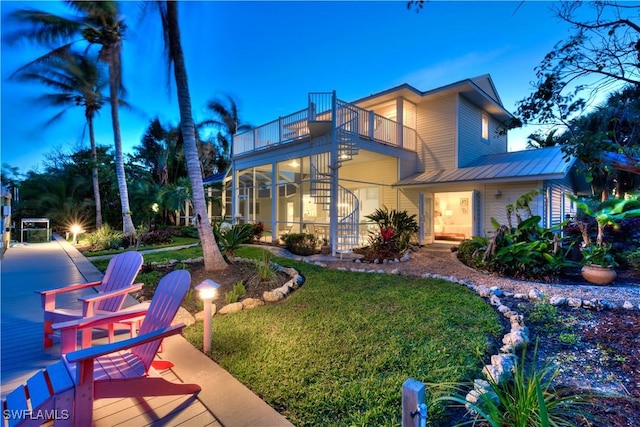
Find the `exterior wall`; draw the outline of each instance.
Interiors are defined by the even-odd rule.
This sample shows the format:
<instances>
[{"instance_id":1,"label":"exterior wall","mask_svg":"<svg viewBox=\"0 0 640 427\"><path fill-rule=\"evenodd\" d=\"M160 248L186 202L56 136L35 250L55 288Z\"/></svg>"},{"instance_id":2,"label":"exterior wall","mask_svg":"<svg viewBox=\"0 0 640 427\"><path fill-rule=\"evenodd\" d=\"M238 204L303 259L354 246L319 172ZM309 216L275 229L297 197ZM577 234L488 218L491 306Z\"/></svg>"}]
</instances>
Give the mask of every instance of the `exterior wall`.
<instances>
[{"instance_id":1,"label":"exterior wall","mask_svg":"<svg viewBox=\"0 0 640 427\"><path fill-rule=\"evenodd\" d=\"M456 123L457 100L453 95L439 98L422 103L417 106L417 123L419 167L420 171L448 169L453 169L455 165Z\"/></svg>"},{"instance_id":2,"label":"exterior wall","mask_svg":"<svg viewBox=\"0 0 640 427\"><path fill-rule=\"evenodd\" d=\"M499 123L489 115L489 139L485 141L482 137L482 119L483 111L461 96L459 106L459 132L458 167L463 167L467 166L477 158L484 155L491 154L503 153L507 151L507 139L506 135L498 135L498 129Z\"/></svg>"},{"instance_id":3,"label":"exterior wall","mask_svg":"<svg viewBox=\"0 0 640 427\"><path fill-rule=\"evenodd\" d=\"M499 103L499 98L492 84L487 76L479 79L474 79L473 82L483 91L490 97Z\"/></svg>"},{"instance_id":4,"label":"exterior wall","mask_svg":"<svg viewBox=\"0 0 640 427\"><path fill-rule=\"evenodd\" d=\"M390 186L398 180L398 161L394 158L389 158L363 163L345 162L339 170L340 185L352 190L358 188L372 184L380 186L380 207L386 206L390 209L395 209L397 204L397 190Z\"/></svg>"},{"instance_id":5,"label":"exterior wall","mask_svg":"<svg viewBox=\"0 0 640 427\"><path fill-rule=\"evenodd\" d=\"M495 230L491 222L492 217L496 219L501 225L507 223L506 205L513 203L522 195L534 189L543 189L543 182L539 181L532 182L512 183L494 184L481 186L481 196L484 208L483 211L482 230L485 234L489 234ZM544 218L544 196L542 194L530 204L533 215L539 215ZM512 218L512 225L516 226L516 218L514 214ZM495 195L499 190L500 196Z\"/></svg>"},{"instance_id":6,"label":"exterior wall","mask_svg":"<svg viewBox=\"0 0 640 427\"><path fill-rule=\"evenodd\" d=\"M548 209L550 213L548 216L547 227L552 227L564 221L567 215L575 216L576 210L574 203L569 199L568 195L575 194L570 178L566 177L565 179L559 180L548 181L547 186Z\"/></svg>"}]
</instances>

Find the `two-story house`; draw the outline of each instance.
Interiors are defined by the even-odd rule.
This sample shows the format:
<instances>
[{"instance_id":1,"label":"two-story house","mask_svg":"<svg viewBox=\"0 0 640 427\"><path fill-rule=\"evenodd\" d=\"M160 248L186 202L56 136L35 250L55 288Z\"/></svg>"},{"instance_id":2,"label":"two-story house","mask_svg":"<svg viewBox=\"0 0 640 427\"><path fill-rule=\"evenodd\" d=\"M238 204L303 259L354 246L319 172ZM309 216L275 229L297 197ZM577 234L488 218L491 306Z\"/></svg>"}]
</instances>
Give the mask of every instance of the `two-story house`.
<instances>
[{"instance_id":1,"label":"two-story house","mask_svg":"<svg viewBox=\"0 0 640 427\"><path fill-rule=\"evenodd\" d=\"M572 161L566 161L558 147L514 152L507 152L507 136L500 126L513 116L505 110L489 75L483 75L424 92L406 84L348 103L337 98L335 93L309 93L307 108L234 136L231 172L227 177L225 211L237 221L255 222L262 221L275 240L283 233L306 231L329 241L334 253L348 250L366 243L371 225L364 217L379 208L406 210L419 218L421 243L458 240L492 231L491 218L506 223L505 206L532 189L542 190L530 207L547 225L558 224L572 209L567 194L576 192L571 171Z\"/></svg>"}]
</instances>

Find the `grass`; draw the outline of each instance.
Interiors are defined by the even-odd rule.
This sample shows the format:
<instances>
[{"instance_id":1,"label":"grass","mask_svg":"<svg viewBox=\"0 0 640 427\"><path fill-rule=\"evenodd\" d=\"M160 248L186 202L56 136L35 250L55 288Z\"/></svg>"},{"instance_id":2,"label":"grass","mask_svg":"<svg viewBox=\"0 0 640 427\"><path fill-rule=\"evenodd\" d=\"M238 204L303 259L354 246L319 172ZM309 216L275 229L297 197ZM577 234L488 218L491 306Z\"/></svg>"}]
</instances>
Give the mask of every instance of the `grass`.
<instances>
[{"instance_id":1,"label":"grass","mask_svg":"<svg viewBox=\"0 0 640 427\"><path fill-rule=\"evenodd\" d=\"M276 263L298 269L306 278L306 283L283 302L228 316L216 317L211 357L296 425L399 425L401 417L401 385L409 377L428 383L444 384L469 379L479 374L482 356L488 354L491 338L501 332L495 312L471 291L447 281L329 270L283 258L273 258ZM429 396L429 421L436 424L444 419L443 406L433 403L438 393ZM202 348L202 323L186 328L185 336L198 348ZM239 256L261 258L261 250L242 247Z\"/></svg>"},{"instance_id":2,"label":"grass","mask_svg":"<svg viewBox=\"0 0 640 427\"><path fill-rule=\"evenodd\" d=\"M186 245L195 243L199 243L199 239L195 238L175 236L173 238L173 242L164 244L153 245L145 246L138 248L141 250L146 250L177 246ZM97 256L108 255L113 255L124 252L129 249L118 249L116 250L109 250L92 252L88 252L84 254L88 258Z\"/></svg>"},{"instance_id":3,"label":"grass","mask_svg":"<svg viewBox=\"0 0 640 427\"><path fill-rule=\"evenodd\" d=\"M297 426L332 426L355 425L395 426L401 423L401 384L411 377L428 384L429 425L442 425L446 418L444 404L435 400L451 390L444 385L470 380L479 376L482 360L489 352L492 340L502 332L496 313L480 298L464 287L441 280L331 270L275 256L273 261L281 265L296 268L306 279L305 284L282 302L226 316L217 316L214 322L212 358ZM145 262L192 258L201 255L201 247L145 255ZM185 337L197 348L202 348L202 322L185 329ZM235 255L259 260L264 258L263 248L241 247ZM155 279L141 274L136 280L151 284ZM94 260L95 264L104 271L108 261Z\"/></svg>"}]
</instances>

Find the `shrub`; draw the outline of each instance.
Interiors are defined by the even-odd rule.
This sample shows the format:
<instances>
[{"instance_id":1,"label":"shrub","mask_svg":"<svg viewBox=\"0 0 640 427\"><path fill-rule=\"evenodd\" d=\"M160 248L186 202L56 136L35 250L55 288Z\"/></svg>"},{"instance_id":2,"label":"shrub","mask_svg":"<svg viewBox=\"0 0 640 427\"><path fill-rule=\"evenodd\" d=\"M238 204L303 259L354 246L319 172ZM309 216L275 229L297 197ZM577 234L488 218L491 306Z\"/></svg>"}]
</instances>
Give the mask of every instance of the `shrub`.
<instances>
[{"instance_id":1,"label":"shrub","mask_svg":"<svg viewBox=\"0 0 640 427\"><path fill-rule=\"evenodd\" d=\"M382 209L377 209L371 214L365 217L378 225L379 230L370 232L370 236L369 241L371 248L382 256L384 256L403 251L409 248L411 241L419 230L419 226L416 220L416 215L409 215L407 211L399 211L393 210L389 211L385 205Z\"/></svg>"},{"instance_id":2,"label":"shrub","mask_svg":"<svg viewBox=\"0 0 640 427\"><path fill-rule=\"evenodd\" d=\"M91 251L93 252L113 249L117 249L121 247L124 236L122 232L112 229L107 223L100 228L85 237L91 246Z\"/></svg>"},{"instance_id":3,"label":"shrub","mask_svg":"<svg viewBox=\"0 0 640 427\"><path fill-rule=\"evenodd\" d=\"M460 243L457 249L457 256L459 260L470 267L475 268L476 266L476 258L481 257L483 252L483 248L486 248L488 239L483 237L475 237L470 240L466 240Z\"/></svg>"},{"instance_id":4,"label":"shrub","mask_svg":"<svg viewBox=\"0 0 640 427\"><path fill-rule=\"evenodd\" d=\"M230 258L233 258L234 253L241 245L250 241L253 235L253 225L249 224L239 224L231 225L227 223L217 223L213 225L213 230L216 241L221 252Z\"/></svg>"},{"instance_id":5,"label":"shrub","mask_svg":"<svg viewBox=\"0 0 640 427\"><path fill-rule=\"evenodd\" d=\"M233 287L231 291L225 293L225 300L227 304L238 302L241 297L246 294L246 289L241 280L233 285Z\"/></svg>"},{"instance_id":6,"label":"shrub","mask_svg":"<svg viewBox=\"0 0 640 427\"><path fill-rule=\"evenodd\" d=\"M253 224L253 239L258 241L263 237L264 231L264 223L260 221Z\"/></svg>"},{"instance_id":7,"label":"shrub","mask_svg":"<svg viewBox=\"0 0 640 427\"><path fill-rule=\"evenodd\" d=\"M262 259L255 261L258 271L258 275L259 279L263 282L273 280L276 276L277 272L275 268L271 262L271 252L264 251L262 255Z\"/></svg>"},{"instance_id":8,"label":"shrub","mask_svg":"<svg viewBox=\"0 0 640 427\"><path fill-rule=\"evenodd\" d=\"M627 262L630 267L637 270L640 270L640 249L639 249L634 252L628 253L626 257Z\"/></svg>"},{"instance_id":9,"label":"shrub","mask_svg":"<svg viewBox=\"0 0 640 427\"><path fill-rule=\"evenodd\" d=\"M158 230L154 231L141 233L136 236L124 236L122 240L122 246L126 248L132 246L136 244L136 240L138 240L140 244L148 246L153 245L158 245L167 243L171 243L173 241L173 237L172 233L167 230Z\"/></svg>"},{"instance_id":10,"label":"shrub","mask_svg":"<svg viewBox=\"0 0 640 427\"><path fill-rule=\"evenodd\" d=\"M313 254L317 245L317 240L315 235L306 233L289 233L281 236L287 250L294 254L304 256Z\"/></svg>"}]
</instances>

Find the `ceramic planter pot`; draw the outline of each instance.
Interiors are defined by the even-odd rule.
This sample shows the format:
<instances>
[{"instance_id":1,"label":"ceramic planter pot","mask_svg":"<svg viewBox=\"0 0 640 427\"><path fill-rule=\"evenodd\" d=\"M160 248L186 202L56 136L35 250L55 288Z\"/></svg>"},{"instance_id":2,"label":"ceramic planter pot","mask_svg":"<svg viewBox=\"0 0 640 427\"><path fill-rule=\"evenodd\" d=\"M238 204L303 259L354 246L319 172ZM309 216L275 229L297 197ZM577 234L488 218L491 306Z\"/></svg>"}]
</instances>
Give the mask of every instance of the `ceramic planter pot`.
<instances>
[{"instance_id":1,"label":"ceramic planter pot","mask_svg":"<svg viewBox=\"0 0 640 427\"><path fill-rule=\"evenodd\" d=\"M327 245L323 245L322 247L321 245L321 254L325 255L329 255L331 252L331 247Z\"/></svg>"},{"instance_id":2,"label":"ceramic planter pot","mask_svg":"<svg viewBox=\"0 0 640 427\"><path fill-rule=\"evenodd\" d=\"M582 275L585 280L593 284L602 285L607 285L611 283L616 279L617 275L616 271L610 267L606 267L595 265L584 265L581 270Z\"/></svg>"}]
</instances>

